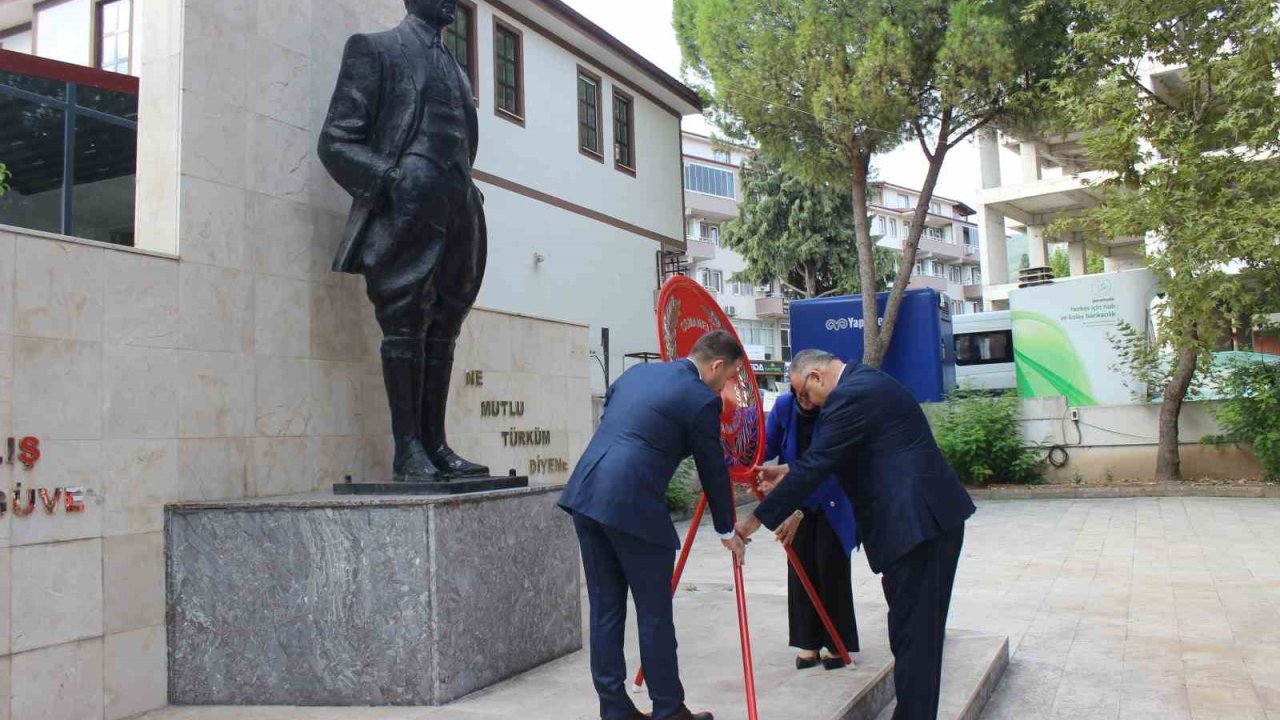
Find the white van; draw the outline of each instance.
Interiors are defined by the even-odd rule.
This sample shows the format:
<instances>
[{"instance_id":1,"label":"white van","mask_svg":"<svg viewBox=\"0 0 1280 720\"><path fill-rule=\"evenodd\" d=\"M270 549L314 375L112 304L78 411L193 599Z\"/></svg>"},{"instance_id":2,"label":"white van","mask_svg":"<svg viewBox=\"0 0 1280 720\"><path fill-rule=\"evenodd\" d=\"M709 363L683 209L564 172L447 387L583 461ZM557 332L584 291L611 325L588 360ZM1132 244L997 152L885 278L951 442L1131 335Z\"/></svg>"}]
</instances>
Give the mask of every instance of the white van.
<instances>
[{"instance_id":1,"label":"white van","mask_svg":"<svg viewBox=\"0 0 1280 720\"><path fill-rule=\"evenodd\" d=\"M1016 386L1013 340L1011 329L1011 316L1009 311L988 312L952 316L952 324L956 354L956 374L957 386L961 389L992 391L1015 390Z\"/></svg>"}]
</instances>

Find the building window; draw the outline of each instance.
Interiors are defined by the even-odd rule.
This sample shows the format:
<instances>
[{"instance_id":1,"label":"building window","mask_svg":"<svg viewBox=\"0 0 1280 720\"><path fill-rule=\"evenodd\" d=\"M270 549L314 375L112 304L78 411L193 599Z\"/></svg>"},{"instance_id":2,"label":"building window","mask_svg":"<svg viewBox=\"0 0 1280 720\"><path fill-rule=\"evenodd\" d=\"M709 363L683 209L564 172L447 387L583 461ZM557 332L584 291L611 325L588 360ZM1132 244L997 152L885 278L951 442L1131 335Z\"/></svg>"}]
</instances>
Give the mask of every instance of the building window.
<instances>
[{"instance_id":1,"label":"building window","mask_svg":"<svg viewBox=\"0 0 1280 720\"><path fill-rule=\"evenodd\" d=\"M923 266L922 262L917 261L915 264L913 272L913 276L922 276L924 273Z\"/></svg>"},{"instance_id":2,"label":"building window","mask_svg":"<svg viewBox=\"0 0 1280 720\"><path fill-rule=\"evenodd\" d=\"M962 274L960 266L950 266L947 268L948 280L953 283L960 284L962 281Z\"/></svg>"},{"instance_id":3,"label":"building window","mask_svg":"<svg viewBox=\"0 0 1280 720\"><path fill-rule=\"evenodd\" d=\"M942 211L941 204L935 201L931 201L929 205L929 212L936 215L941 215Z\"/></svg>"},{"instance_id":4,"label":"building window","mask_svg":"<svg viewBox=\"0 0 1280 720\"><path fill-rule=\"evenodd\" d=\"M615 87L613 91L613 129L615 168L634 176L636 169L635 146L635 130L634 103L633 98Z\"/></svg>"},{"instance_id":5,"label":"building window","mask_svg":"<svg viewBox=\"0 0 1280 720\"><path fill-rule=\"evenodd\" d=\"M132 67L131 59L132 25L132 0L98 0L96 11L97 34L96 39L96 66L104 70L128 75Z\"/></svg>"},{"instance_id":6,"label":"building window","mask_svg":"<svg viewBox=\"0 0 1280 720\"><path fill-rule=\"evenodd\" d=\"M720 243L720 226L708 223L702 223L700 229L700 240L718 247Z\"/></svg>"},{"instance_id":7,"label":"building window","mask_svg":"<svg viewBox=\"0 0 1280 720\"><path fill-rule=\"evenodd\" d=\"M446 30L443 38L446 46L450 51L468 79L472 87L473 100L478 101L478 84L476 53L477 44L476 27L476 13L475 6L465 0L459 0L454 21Z\"/></svg>"},{"instance_id":8,"label":"building window","mask_svg":"<svg viewBox=\"0 0 1280 720\"><path fill-rule=\"evenodd\" d=\"M585 154L599 161L603 161L601 90L601 81L599 76L579 67L577 77L578 136L580 150Z\"/></svg>"},{"instance_id":9,"label":"building window","mask_svg":"<svg viewBox=\"0 0 1280 720\"><path fill-rule=\"evenodd\" d=\"M732 163L731 154L728 150L720 149L713 149L713 157L716 161L728 164Z\"/></svg>"},{"instance_id":10,"label":"building window","mask_svg":"<svg viewBox=\"0 0 1280 720\"><path fill-rule=\"evenodd\" d=\"M495 17L494 40L495 72L495 114L523 125L524 119L524 101L522 35L520 31L505 23Z\"/></svg>"},{"instance_id":11,"label":"building window","mask_svg":"<svg viewBox=\"0 0 1280 720\"><path fill-rule=\"evenodd\" d=\"M876 216L876 233L883 237L886 231L886 219L882 216Z\"/></svg>"},{"instance_id":12,"label":"building window","mask_svg":"<svg viewBox=\"0 0 1280 720\"><path fill-rule=\"evenodd\" d=\"M982 285L982 275L980 269L976 268L973 268L972 273L972 280L971 284L976 285Z\"/></svg>"},{"instance_id":13,"label":"building window","mask_svg":"<svg viewBox=\"0 0 1280 720\"><path fill-rule=\"evenodd\" d=\"M93 66L92 41L94 34L94 9L93 0L48 0L36 4L34 11L34 35L32 45L33 54L45 58L85 66Z\"/></svg>"},{"instance_id":14,"label":"building window","mask_svg":"<svg viewBox=\"0 0 1280 720\"><path fill-rule=\"evenodd\" d=\"M717 293L722 293L724 288L723 281L723 274L721 270L702 269L700 272L700 282L707 290Z\"/></svg>"},{"instance_id":15,"label":"building window","mask_svg":"<svg viewBox=\"0 0 1280 720\"><path fill-rule=\"evenodd\" d=\"M790 337L790 331L789 326L780 326L781 350L781 357L784 362L790 362L792 358L792 351Z\"/></svg>"},{"instance_id":16,"label":"building window","mask_svg":"<svg viewBox=\"0 0 1280 720\"><path fill-rule=\"evenodd\" d=\"M908 195L900 193L898 193L896 197L897 201L897 208L905 209L910 207L910 199Z\"/></svg>"},{"instance_id":17,"label":"building window","mask_svg":"<svg viewBox=\"0 0 1280 720\"><path fill-rule=\"evenodd\" d=\"M892 218L888 220L888 236L892 238L898 238L898 227L897 220Z\"/></svg>"},{"instance_id":18,"label":"building window","mask_svg":"<svg viewBox=\"0 0 1280 720\"><path fill-rule=\"evenodd\" d=\"M692 163L685 163L685 186L688 191L733 199L736 195L733 171Z\"/></svg>"},{"instance_id":19,"label":"building window","mask_svg":"<svg viewBox=\"0 0 1280 720\"><path fill-rule=\"evenodd\" d=\"M978 313L982 312L981 303L976 301L970 303L969 312L974 313Z\"/></svg>"},{"instance_id":20,"label":"building window","mask_svg":"<svg viewBox=\"0 0 1280 720\"><path fill-rule=\"evenodd\" d=\"M31 22L0 31L0 49L27 54L32 54L33 35Z\"/></svg>"},{"instance_id":21,"label":"building window","mask_svg":"<svg viewBox=\"0 0 1280 720\"><path fill-rule=\"evenodd\" d=\"M1014 362L1012 334L1009 330L955 334L954 339L957 366L965 366Z\"/></svg>"},{"instance_id":22,"label":"building window","mask_svg":"<svg viewBox=\"0 0 1280 720\"><path fill-rule=\"evenodd\" d=\"M924 237L940 242L944 240L944 236L940 228L930 227L924 227Z\"/></svg>"},{"instance_id":23,"label":"building window","mask_svg":"<svg viewBox=\"0 0 1280 720\"><path fill-rule=\"evenodd\" d=\"M0 145L10 176L10 189L0 200L0 223L122 245L133 245L138 103L137 79L85 68L72 79L61 65L32 58L22 73L0 68Z\"/></svg>"}]
</instances>

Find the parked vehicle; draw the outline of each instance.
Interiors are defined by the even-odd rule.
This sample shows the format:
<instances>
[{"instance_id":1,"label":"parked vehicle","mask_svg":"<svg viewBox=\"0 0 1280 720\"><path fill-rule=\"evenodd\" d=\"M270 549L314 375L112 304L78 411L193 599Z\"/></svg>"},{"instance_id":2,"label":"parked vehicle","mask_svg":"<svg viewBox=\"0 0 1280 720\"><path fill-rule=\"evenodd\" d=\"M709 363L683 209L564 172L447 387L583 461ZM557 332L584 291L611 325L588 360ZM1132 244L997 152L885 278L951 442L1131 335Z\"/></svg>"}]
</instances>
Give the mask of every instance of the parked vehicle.
<instances>
[{"instance_id":1,"label":"parked vehicle","mask_svg":"<svg viewBox=\"0 0 1280 720\"><path fill-rule=\"evenodd\" d=\"M946 297L931 289L916 289L904 294L890 347L881 368L905 386L919 402L939 402L956 386L955 349L952 340L952 317ZM791 301L790 314L793 350L820 349L833 353L846 362L862 360L864 346L862 300L860 296L836 297ZM880 293L877 297L881 321L889 293Z\"/></svg>"},{"instance_id":2,"label":"parked vehicle","mask_svg":"<svg viewBox=\"0 0 1280 720\"><path fill-rule=\"evenodd\" d=\"M1017 386L1012 329L1011 313L1007 310L953 316L952 323L956 361L956 381L959 388L969 390L999 392L1015 390Z\"/></svg>"}]
</instances>

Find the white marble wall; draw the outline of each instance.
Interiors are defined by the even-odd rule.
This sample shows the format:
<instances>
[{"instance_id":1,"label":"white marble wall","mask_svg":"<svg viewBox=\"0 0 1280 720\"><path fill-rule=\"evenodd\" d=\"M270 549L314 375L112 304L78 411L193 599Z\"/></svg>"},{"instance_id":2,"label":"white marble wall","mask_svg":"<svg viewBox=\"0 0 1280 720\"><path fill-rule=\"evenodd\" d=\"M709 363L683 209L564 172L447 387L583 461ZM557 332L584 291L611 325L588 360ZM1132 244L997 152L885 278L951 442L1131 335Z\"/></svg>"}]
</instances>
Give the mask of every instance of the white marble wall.
<instances>
[{"instance_id":1,"label":"white marble wall","mask_svg":"<svg viewBox=\"0 0 1280 720\"><path fill-rule=\"evenodd\" d=\"M404 13L401 0L147 0L140 18L143 43L137 223L138 251L0 228L0 436L39 436L43 457L32 471L0 464L0 488L84 486L88 508L82 515L0 516L0 720L117 720L165 705L167 693L163 590L162 507L172 501L289 494L324 487L343 478L382 479L390 473L389 421L377 353L380 338L359 279L329 271L350 200L329 180L314 153L315 143L347 35L397 23ZM450 423L454 447L498 471L528 472L530 457L576 460L592 431L587 327L478 309L467 323L458 351ZM549 446L512 448L502 445L502 430L550 429ZM483 400L522 400L527 410L522 418L480 418ZM462 379L468 370L484 370L484 387L466 387ZM564 481L568 473L533 476L535 482Z\"/></svg>"},{"instance_id":2,"label":"white marble wall","mask_svg":"<svg viewBox=\"0 0 1280 720\"><path fill-rule=\"evenodd\" d=\"M10 435L39 437L43 456L32 470L0 464L0 489L79 486L87 491L87 512L0 516L0 720L123 718L163 705L166 699L162 532L162 507L172 501L289 494L322 488L350 474L356 480L386 479L391 451L386 401L375 353L378 340L366 303L353 284L301 281L43 236L0 231L0 443ZM586 327L477 309L467 322L457 355L450 419L454 447L498 471L528 472L530 457L557 458L571 464L588 441L591 426ZM549 429L552 443L538 447L506 447L502 430ZM522 400L526 410L520 418L482 418L481 401ZM344 313L355 336L346 337L328 316ZM534 474L533 482L563 482L567 473ZM483 386L467 386L465 374L482 370Z\"/></svg>"}]
</instances>

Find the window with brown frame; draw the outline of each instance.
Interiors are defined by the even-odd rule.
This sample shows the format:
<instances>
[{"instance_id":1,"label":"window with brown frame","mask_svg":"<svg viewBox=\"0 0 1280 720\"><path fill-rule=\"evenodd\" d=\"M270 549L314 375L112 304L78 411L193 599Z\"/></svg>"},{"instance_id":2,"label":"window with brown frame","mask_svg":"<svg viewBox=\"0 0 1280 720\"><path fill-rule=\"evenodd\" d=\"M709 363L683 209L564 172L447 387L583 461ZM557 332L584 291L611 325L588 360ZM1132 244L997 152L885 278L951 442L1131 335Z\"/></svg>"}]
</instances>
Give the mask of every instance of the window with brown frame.
<instances>
[{"instance_id":1,"label":"window with brown frame","mask_svg":"<svg viewBox=\"0 0 1280 720\"><path fill-rule=\"evenodd\" d=\"M133 0L97 0L95 7L95 32L94 41L96 66L104 70L128 75L132 70L133 11Z\"/></svg>"},{"instance_id":2,"label":"window with brown frame","mask_svg":"<svg viewBox=\"0 0 1280 720\"><path fill-rule=\"evenodd\" d=\"M600 77L579 66L577 76L578 134L580 152L602 162L604 158L602 131L603 120L602 115L602 94Z\"/></svg>"},{"instance_id":3,"label":"window with brown frame","mask_svg":"<svg viewBox=\"0 0 1280 720\"><path fill-rule=\"evenodd\" d=\"M631 96L619 90L615 87L613 91L613 124L615 168L632 175L636 173L635 140L634 102Z\"/></svg>"},{"instance_id":4,"label":"window with brown frame","mask_svg":"<svg viewBox=\"0 0 1280 720\"><path fill-rule=\"evenodd\" d=\"M495 114L522 125L524 121L523 45L521 32L495 17L494 36L495 80Z\"/></svg>"},{"instance_id":5,"label":"window with brown frame","mask_svg":"<svg viewBox=\"0 0 1280 720\"><path fill-rule=\"evenodd\" d=\"M468 79L472 87L473 100L478 102L479 92L477 53L477 21L476 6L465 0L459 0L454 22L446 28L443 40Z\"/></svg>"}]
</instances>

